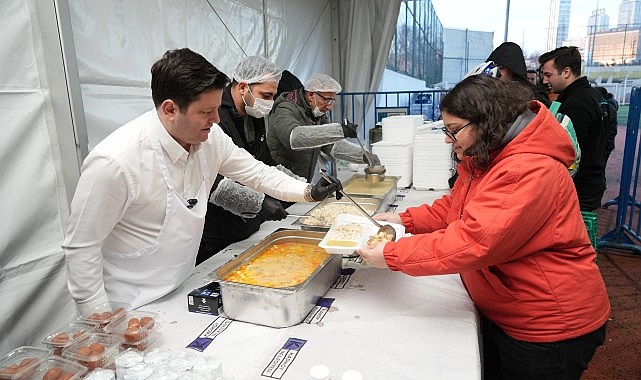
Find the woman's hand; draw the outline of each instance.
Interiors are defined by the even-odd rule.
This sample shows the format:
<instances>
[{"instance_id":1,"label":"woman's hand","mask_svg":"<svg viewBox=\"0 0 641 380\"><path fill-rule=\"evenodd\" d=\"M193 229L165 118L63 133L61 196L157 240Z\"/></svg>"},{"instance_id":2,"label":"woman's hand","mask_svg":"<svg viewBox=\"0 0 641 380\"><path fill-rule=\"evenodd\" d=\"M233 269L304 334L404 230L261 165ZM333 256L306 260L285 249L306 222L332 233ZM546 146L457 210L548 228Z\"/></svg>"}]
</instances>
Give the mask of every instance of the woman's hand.
<instances>
[{"instance_id":1,"label":"woman's hand","mask_svg":"<svg viewBox=\"0 0 641 380\"><path fill-rule=\"evenodd\" d=\"M396 213L392 213L387 212L374 215L373 218L376 220L386 221L391 223L402 224L402 221L400 215Z\"/></svg>"},{"instance_id":2,"label":"woman's hand","mask_svg":"<svg viewBox=\"0 0 641 380\"><path fill-rule=\"evenodd\" d=\"M379 242L371 248L367 246L363 248L356 250L356 253L360 255L368 264L377 268L385 269L388 268L384 256L384 252L385 242Z\"/></svg>"}]
</instances>

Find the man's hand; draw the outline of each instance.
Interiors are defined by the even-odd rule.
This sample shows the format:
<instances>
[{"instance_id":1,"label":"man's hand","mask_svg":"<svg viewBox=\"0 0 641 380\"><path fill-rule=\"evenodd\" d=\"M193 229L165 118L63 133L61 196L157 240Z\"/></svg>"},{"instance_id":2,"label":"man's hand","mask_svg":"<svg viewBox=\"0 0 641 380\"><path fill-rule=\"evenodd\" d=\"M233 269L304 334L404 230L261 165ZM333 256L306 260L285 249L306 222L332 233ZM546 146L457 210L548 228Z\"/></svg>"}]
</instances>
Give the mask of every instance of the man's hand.
<instances>
[{"instance_id":1,"label":"man's hand","mask_svg":"<svg viewBox=\"0 0 641 380\"><path fill-rule=\"evenodd\" d=\"M357 136L357 131L358 125L346 121L341 125L343 132L343 134L345 138L356 138Z\"/></svg>"},{"instance_id":2,"label":"man's hand","mask_svg":"<svg viewBox=\"0 0 641 380\"><path fill-rule=\"evenodd\" d=\"M327 176L331 181L326 180L325 178L321 178L316 184L312 186L311 193L311 197L316 201L320 201L326 198L334 192L336 192L336 199L338 200L342 198L342 194L340 192L342 189L342 185L340 181L335 177Z\"/></svg>"},{"instance_id":3,"label":"man's hand","mask_svg":"<svg viewBox=\"0 0 641 380\"><path fill-rule=\"evenodd\" d=\"M281 203L277 200L266 195L263 201L261 209L259 213L259 217L264 221L272 220L275 221L284 219L288 214L283 207Z\"/></svg>"}]
</instances>

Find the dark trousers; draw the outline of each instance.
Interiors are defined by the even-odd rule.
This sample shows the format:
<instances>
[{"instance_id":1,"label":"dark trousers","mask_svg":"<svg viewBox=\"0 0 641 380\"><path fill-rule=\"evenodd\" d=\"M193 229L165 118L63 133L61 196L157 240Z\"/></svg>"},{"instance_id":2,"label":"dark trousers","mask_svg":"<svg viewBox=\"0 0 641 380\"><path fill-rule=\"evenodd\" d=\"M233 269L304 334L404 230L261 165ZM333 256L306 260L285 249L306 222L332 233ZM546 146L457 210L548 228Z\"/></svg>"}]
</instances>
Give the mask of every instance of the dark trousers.
<instances>
[{"instance_id":1,"label":"dark trousers","mask_svg":"<svg viewBox=\"0 0 641 380\"><path fill-rule=\"evenodd\" d=\"M595 352L597 347L604 343L606 326L604 325L593 332L580 337L552 343L535 343L518 340L510 337L493 323L483 319L482 325L483 341L483 364L484 380L579 380L583 372L587 367Z\"/></svg>"}]
</instances>

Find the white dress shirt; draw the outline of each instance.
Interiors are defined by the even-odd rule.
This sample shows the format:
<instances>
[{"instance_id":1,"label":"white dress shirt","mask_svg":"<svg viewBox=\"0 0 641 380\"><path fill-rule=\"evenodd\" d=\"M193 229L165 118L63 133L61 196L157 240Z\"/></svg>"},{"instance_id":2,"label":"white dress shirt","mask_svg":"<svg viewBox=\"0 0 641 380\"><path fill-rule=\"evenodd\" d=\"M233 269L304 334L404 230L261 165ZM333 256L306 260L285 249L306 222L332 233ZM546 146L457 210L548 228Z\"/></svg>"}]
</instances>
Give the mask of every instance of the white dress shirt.
<instances>
[{"instance_id":1,"label":"white dress shirt","mask_svg":"<svg viewBox=\"0 0 641 380\"><path fill-rule=\"evenodd\" d=\"M152 246L163 225L165 215L167 189L153 152L152 143L155 139L159 140L175 191L186 199L192 198L206 179L206 189L211 187L218 173L279 199L296 202L303 201L306 184L256 160L243 149L238 148L217 124L213 125L207 142L193 146L189 153L168 134L159 119L156 110L152 110L119 128L97 145L84 161L81 174L71 206L71 214L62 248L66 256L68 276L68 286L81 311L108 301L104 286L102 267L102 248L124 255ZM196 153L200 149L204 150L208 167L202 168ZM193 231L194 239L200 240L202 231Z\"/></svg>"}]
</instances>

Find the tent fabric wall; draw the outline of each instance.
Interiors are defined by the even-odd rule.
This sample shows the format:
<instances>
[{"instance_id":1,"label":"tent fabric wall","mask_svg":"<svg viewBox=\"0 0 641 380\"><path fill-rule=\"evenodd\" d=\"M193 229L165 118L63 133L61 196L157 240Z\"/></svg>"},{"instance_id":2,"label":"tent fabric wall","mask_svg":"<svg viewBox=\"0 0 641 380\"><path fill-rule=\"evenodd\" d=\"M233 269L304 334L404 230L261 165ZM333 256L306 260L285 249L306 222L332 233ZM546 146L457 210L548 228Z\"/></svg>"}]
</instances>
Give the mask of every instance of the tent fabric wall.
<instances>
[{"instance_id":1,"label":"tent fabric wall","mask_svg":"<svg viewBox=\"0 0 641 380\"><path fill-rule=\"evenodd\" d=\"M238 61L249 54L266 56L303 80L316 72L332 75L352 91L369 90L377 86L392 35L399 2L353 0L299 1L277 0L156 0L95 2L87 0L5 0L5 11L0 18L5 28L4 38L0 36L0 62L5 69L0 74L0 98L5 117L4 136L0 141L3 209L3 227L0 231L0 302L4 307L0 319L0 355L20 345L37 345L47 332L73 320L75 309L67 291L64 258L60 246L69 212L69 187L75 187L75 181L64 174L69 170L78 173L82 154L69 158L69 146L85 152L121 125L153 107L149 88L151 64L167 50L186 46L202 54L220 69L229 74ZM72 42L77 71L64 69L48 72L51 58L64 63L64 32L56 39L41 31L43 13L50 18L47 23L70 20ZM80 88L83 118L73 126L71 95L54 89L51 82L70 81ZM336 69L336 62L350 66L349 70ZM67 104L62 111L52 103ZM76 127L76 138L68 133ZM355 23L363 23L361 32Z\"/></svg>"},{"instance_id":2,"label":"tent fabric wall","mask_svg":"<svg viewBox=\"0 0 641 380\"><path fill-rule=\"evenodd\" d=\"M0 194L2 201L2 227L0 231L0 302L3 311L0 315L0 354L20 345L39 345L39 340L53 327L69 321L69 315L74 315L75 307L66 289L66 278L61 244L68 212L68 199L64 185L57 130L52 111L52 97L67 95L58 93L51 84L50 78L61 73L48 71L47 56L42 46L43 34L40 17L46 8L50 11L48 17L54 17L53 7L43 7L35 1L4 0L4 10L0 16L4 31L0 41L0 107L3 117L3 136L0 142L1 177Z\"/></svg>"},{"instance_id":3,"label":"tent fabric wall","mask_svg":"<svg viewBox=\"0 0 641 380\"><path fill-rule=\"evenodd\" d=\"M341 77L345 78L344 91L351 92L374 92L378 90L388 57L391 43L396 30L396 25L400 9L401 0L372 2L367 0L357 0L353 1L340 3L341 47L345 50L341 57ZM361 98L354 98L354 105L348 109L367 109L368 105L372 103L373 97L369 96L366 105L361 105ZM355 115L346 114L349 118L358 124L363 124L362 115L356 115L360 119L355 119ZM381 13L388 16L385 18L380 18Z\"/></svg>"}]
</instances>

